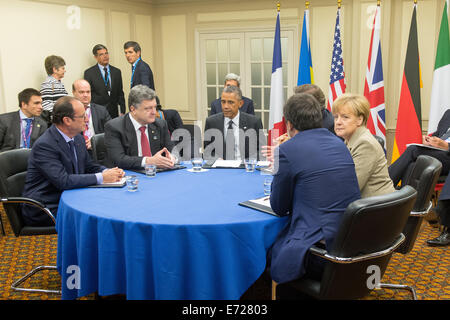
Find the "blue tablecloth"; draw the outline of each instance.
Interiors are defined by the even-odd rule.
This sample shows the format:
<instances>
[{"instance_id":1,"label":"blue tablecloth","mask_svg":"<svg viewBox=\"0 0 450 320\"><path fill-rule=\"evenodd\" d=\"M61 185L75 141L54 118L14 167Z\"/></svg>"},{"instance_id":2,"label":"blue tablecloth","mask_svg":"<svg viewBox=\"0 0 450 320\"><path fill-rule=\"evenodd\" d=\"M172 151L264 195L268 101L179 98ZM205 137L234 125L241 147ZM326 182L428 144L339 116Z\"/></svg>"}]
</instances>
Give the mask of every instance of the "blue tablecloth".
<instances>
[{"instance_id":1,"label":"blue tablecloth","mask_svg":"<svg viewBox=\"0 0 450 320\"><path fill-rule=\"evenodd\" d=\"M139 173L139 191L130 194L125 188L88 188L72 190L63 192L59 206L56 225L58 234L57 266L62 279L62 299L72 299L97 292L101 295L126 294L127 299L238 299L264 271L266 262L266 253L287 220L238 205L239 202L263 196L263 177L258 170L249 174L242 169L212 169L207 172L195 173L184 170L159 173L153 179Z\"/></svg>"}]
</instances>

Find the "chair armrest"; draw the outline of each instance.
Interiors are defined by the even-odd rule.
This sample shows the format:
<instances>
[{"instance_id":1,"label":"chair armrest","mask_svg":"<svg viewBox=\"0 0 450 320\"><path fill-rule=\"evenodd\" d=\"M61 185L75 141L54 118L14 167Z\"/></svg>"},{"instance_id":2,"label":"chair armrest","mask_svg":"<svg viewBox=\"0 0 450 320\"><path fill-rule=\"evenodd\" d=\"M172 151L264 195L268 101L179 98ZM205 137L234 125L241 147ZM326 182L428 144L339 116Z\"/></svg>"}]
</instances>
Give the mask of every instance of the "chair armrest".
<instances>
[{"instance_id":1,"label":"chair armrest","mask_svg":"<svg viewBox=\"0 0 450 320\"><path fill-rule=\"evenodd\" d=\"M405 237L402 233L399 238L395 242L393 245L386 249L380 251L354 257L338 257L330 254L324 249L318 248L317 246L313 246L309 249L311 253L324 259L330 261L334 263L343 264L347 264L359 262L380 257L387 255L395 251L405 240Z\"/></svg>"},{"instance_id":2,"label":"chair armrest","mask_svg":"<svg viewBox=\"0 0 450 320\"><path fill-rule=\"evenodd\" d=\"M50 217L54 224L56 224L55 218L53 214L51 212L45 205L40 202L33 199L22 197L9 197L5 198L1 198L0 201L2 203L18 203L16 204L22 203L32 205L40 209L46 214Z\"/></svg>"},{"instance_id":3,"label":"chair armrest","mask_svg":"<svg viewBox=\"0 0 450 320\"><path fill-rule=\"evenodd\" d=\"M414 216L419 217L424 216L429 212L432 207L432 202L430 201L427 209L423 211L412 211L410 212L410 216Z\"/></svg>"}]
</instances>

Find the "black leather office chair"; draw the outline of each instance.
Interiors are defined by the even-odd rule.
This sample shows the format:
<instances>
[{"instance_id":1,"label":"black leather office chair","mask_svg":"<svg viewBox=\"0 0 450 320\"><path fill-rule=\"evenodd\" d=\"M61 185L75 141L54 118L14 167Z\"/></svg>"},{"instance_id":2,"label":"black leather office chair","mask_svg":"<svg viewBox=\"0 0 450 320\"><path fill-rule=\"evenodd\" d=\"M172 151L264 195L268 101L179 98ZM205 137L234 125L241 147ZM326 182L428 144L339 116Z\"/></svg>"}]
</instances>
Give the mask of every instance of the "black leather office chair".
<instances>
[{"instance_id":1,"label":"black leather office chair","mask_svg":"<svg viewBox=\"0 0 450 320\"><path fill-rule=\"evenodd\" d=\"M195 157L199 157L200 153L199 151L202 144L201 128L199 126L192 124L184 124L182 129L187 130L190 136L190 140L191 150L190 154L185 154L185 150L181 148L182 137L180 136L178 131L176 131L180 129L175 130L172 134L172 138L176 144L174 149L178 151L183 160L189 160ZM184 131L183 135L186 132Z\"/></svg>"},{"instance_id":2,"label":"black leather office chair","mask_svg":"<svg viewBox=\"0 0 450 320\"><path fill-rule=\"evenodd\" d=\"M98 163L106 166L106 148L104 140L104 133L99 133L101 134L96 134L91 138L92 156L93 160Z\"/></svg>"},{"instance_id":3,"label":"black leather office chair","mask_svg":"<svg viewBox=\"0 0 450 320\"><path fill-rule=\"evenodd\" d=\"M430 156L422 155L416 159L408 175L405 180L404 184L411 186L417 190L417 198L403 231L406 238L405 242L395 251L403 254L407 254L412 250L423 220L433 205L431 200L435 186L439 178L442 169L442 165L440 161Z\"/></svg>"},{"instance_id":4,"label":"black leather office chair","mask_svg":"<svg viewBox=\"0 0 450 320\"><path fill-rule=\"evenodd\" d=\"M29 155L31 151L30 149L16 149L0 153L0 202L2 203L13 231L16 237L22 236L45 235L56 234L55 226L38 227L28 226L24 224L22 216L21 208L24 203L35 206L42 210L42 214L47 214L55 223L55 219L50 210L41 203L32 199L22 197L22 193L24 186ZM28 288L19 287L21 284L33 275L42 270L56 270L56 266L38 266L28 273L23 277L12 284L11 288L17 291L36 292L53 293L60 294L62 291Z\"/></svg>"},{"instance_id":5,"label":"black leather office chair","mask_svg":"<svg viewBox=\"0 0 450 320\"><path fill-rule=\"evenodd\" d=\"M318 299L357 299L366 296L371 290L379 288L390 288L411 290L415 299L414 289L407 286L384 284L372 280L377 278L376 273L378 273L378 281L382 278L393 253L401 244L405 238L402 232L417 196L417 191L409 185L401 189L389 194L356 200L348 206L343 216L342 221L332 246L329 252L317 245L310 248L310 253L326 260L323 274L321 280L316 280L303 277L297 280L278 285L294 288L307 296ZM276 298L276 285L273 281L272 298Z\"/></svg>"},{"instance_id":6,"label":"black leather office chair","mask_svg":"<svg viewBox=\"0 0 450 320\"><path fill-rule=\"evenodd\" d=\"M375 139L379 142L383 149L384 151L385 147L385 143L383 139L379 136L375 135L373 135Z\"/></svg>"}]
</instances>

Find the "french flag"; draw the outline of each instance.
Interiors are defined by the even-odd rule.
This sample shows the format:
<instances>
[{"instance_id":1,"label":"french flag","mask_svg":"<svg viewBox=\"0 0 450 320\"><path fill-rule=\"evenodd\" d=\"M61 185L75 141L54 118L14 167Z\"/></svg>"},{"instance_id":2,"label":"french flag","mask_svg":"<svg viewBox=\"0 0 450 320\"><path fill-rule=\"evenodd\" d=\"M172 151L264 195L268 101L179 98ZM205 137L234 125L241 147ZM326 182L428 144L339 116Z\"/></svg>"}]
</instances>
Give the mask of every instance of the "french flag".
<instances>
[{"instance_id":1,"label":"french flag","mask_svg":"<svg viewBox=\"0 0 450 320\"><path fill-rule=\"evenodd\" d=\"M286 133L286 128L283 117L284 96L283 89L282 57L281 50L280 23L280 13L278 10L276 24L274 44L271 84L270 101L269 124L269 130L268 145L274 145L274 140L285 133Z\"/></svg>"}]
</instances>

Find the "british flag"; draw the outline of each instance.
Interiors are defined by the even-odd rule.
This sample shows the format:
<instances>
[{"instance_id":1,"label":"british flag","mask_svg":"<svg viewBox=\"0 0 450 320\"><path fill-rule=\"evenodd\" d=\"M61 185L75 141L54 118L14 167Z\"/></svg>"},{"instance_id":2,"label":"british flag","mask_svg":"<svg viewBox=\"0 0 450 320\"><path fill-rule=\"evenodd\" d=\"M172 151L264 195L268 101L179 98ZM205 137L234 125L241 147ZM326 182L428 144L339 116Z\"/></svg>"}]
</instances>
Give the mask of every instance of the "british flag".
<instances>
[{"instance_id":1,"label":"british flag","mask_svg":"<svg viewBox=\"0 0 450 320\"><path fill-rule=\"evenodd\" d=\"M335 28L333 50L332 54L331 69L330 80L329 95L328 100L327 107L331 112L331 107L333 103L338 97L344 93L346 88L344 68L343 59L343 53L341 41L340 24L340 8L338 8Z\"/></svg>"},{"instance_id":2,"label":"british flag","mask_svg":"<svg viewBox=\"0 0 450 320\"><path fill-rule=\"evenodd\" d=\"M386 140L385 108L384 85L381 48L380 41L380 30L381 16L380 18L381 10L378 5L375 14L372 33L369 50L368 65L366 74L364 95L368 100L371 106L369 119L368 120L367 127L371 132L373 134L379 136L385 140Z\"/></svg>"}]
</instances>

